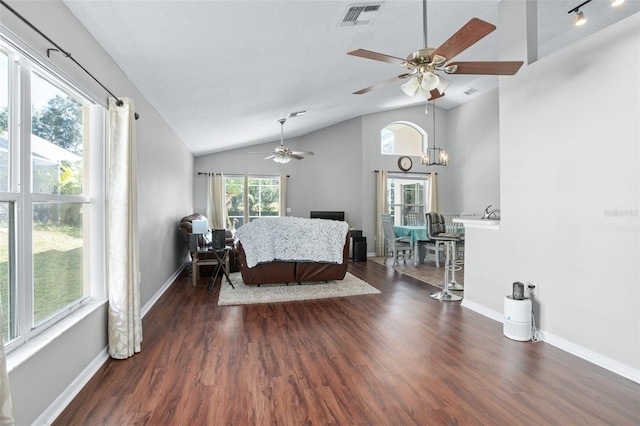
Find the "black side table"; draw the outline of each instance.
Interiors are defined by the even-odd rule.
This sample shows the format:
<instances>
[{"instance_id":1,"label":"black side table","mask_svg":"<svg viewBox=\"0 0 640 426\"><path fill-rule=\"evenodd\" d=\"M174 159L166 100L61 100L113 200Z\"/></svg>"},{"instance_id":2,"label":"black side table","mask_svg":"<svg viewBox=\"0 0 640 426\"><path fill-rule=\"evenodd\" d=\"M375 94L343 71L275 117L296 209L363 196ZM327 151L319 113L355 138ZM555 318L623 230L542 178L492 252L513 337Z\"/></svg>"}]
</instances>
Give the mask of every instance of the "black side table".
<instances>
[{"instance_id":1,"label":"black side table","mask_svg":"<svg viewBox=\"0 0 640 426\"><path fill-rule=\"evenodd\" d=\"M225 276L230 285L235 289L230 279L226 266L227 258L228 254L231 250L231 247L227 246L226 247L212 250L216 257L217 262L216 267L212 276L211 281L208 287L209 294L212 294L215 281L218 276L221 272Z\"/></svg>"}]
</instances>

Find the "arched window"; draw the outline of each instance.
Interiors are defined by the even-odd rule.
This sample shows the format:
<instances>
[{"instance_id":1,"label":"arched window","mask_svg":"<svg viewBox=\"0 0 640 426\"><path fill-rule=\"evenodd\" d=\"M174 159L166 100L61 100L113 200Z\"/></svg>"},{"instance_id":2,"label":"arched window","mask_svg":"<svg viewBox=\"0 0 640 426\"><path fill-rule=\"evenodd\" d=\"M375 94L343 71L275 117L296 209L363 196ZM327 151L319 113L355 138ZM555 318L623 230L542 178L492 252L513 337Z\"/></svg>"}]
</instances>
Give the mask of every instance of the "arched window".
<instances>
[{"instance_id":1,"label":"arched window","mask_svg":"<svg viewBox=\"0 0 640 426\"><path fill-rule=\"evenodd\" d=\"M427 140L428 136L422 128L412 123L399 121L391 123L381 130L381 155L396 155L421 156L427 146Z\"/></svg>"}]
</instances>

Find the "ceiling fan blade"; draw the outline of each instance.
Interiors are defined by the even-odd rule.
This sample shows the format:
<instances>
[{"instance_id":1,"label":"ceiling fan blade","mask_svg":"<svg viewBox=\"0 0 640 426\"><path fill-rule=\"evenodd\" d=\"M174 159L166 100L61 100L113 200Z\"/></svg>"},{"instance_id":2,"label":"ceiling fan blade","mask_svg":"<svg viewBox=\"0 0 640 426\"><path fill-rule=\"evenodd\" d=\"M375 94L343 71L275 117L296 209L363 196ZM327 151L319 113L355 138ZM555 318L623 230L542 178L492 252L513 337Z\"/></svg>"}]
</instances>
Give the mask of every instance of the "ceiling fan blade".
<instances>
[{"instance_id":1,"label":"ceiling fan blade","mask_svg":"<svg viewBox=\"0 0 640 426\"><path fill-rule=\"evenodd\" d=\"M291 153L288 156L291 158L298 160L304 159L304 157Z\"/></svg>"},{"instance_id":2,"label":"ceiling fan blade","mask_svg":"<svg viewBox=\"0 0 640 426\"><path fill-rule=\"evenodd\" d=\"M494 75L515 75L523 64L523 61L479 61L477 62L457 62L448 64L445 68L445 72L452 74L471 74ZM456 67L455 71L451 72L447 72L446 69L451 67Z\"/></svg>"},{"instance_id":3,"label":"ceiling fan blade","mask_svg":"<svg viewBox=\"0 0 640 426\"><path fill-rule=\"evenodd\" d=\"M448 60L450 60L454 57L486 36L495 30L495 26L477 18L473 18L468 22L439 47L433 52L432 56L439 55L444 57Z\"/></svg>"},{"instance_id":4,"label":"ceiling fan blade","mask_svg":"<svg viewBox=\"0 0 640 426\"><path fill-rule=\"evenodd\" d=\"M263 159L266 160L274 158L276 155L274 154L272 154L268 156Z\"/></svg>"},{"instance_id":5,"label":"ceiling fan blade","mask_svg":"<svg viewBox=\"0 0 640 426\"><path fill-rule=\"evenodd\" d=\"M371 51L363 49L357 49L347 52L348 56L349 55L380 61L388 63L402 65L407 62L406 59L403 59Z\"/></svg>"},{"instance_id":6,"label":"ceiling fan blade","mask_svg":"<svg viewBox=\"0 0 640 426\"><path fill-rule=\"evenodd\" d=\"M429 99L426 100L431 101L432 101L444 96L444 93L440 93L437 89L434 89L430 91L430 95Z\"/></svg>"},{"instance_id":7,"label":"ceiling fan blade","mask_svg":"<svg viewBox=\"0 0 640 426\"><path fill-rule=\"evenodd\" d=\"M304 151L293 151L290 153L301 156L308 155L315 155L314 152Z\"/></svg>"},{"instance_id":8,"label":"ceiling fan blade","mask_svg":"<svg viewBox=\"0 0 640 426\"><path fill-rule=\"evenodd\" d=\"M411 76L416 73L406 73L381 82L352 93L358 95L367 93L374 90L378 89L400 80L407 78Z\"/></svg>"}]
</instances>

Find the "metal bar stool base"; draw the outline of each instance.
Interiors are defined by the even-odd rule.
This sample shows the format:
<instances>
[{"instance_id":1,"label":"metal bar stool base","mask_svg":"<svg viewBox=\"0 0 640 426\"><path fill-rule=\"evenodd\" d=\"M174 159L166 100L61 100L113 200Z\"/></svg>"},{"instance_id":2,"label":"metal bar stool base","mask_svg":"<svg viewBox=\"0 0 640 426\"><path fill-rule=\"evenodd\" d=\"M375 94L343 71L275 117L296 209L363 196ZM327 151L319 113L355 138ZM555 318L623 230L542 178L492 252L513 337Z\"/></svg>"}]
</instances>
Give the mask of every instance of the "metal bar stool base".
<instances>
[{"instance_id":1,"label":"metal bar stool base","mask_svg":"<svg viewBox=\"0 0 640 426\"><path fill-rule=\"evenodd\" d=\"M463 299L463 297L456 294L450 293L447 289L442 291L429 294L432 298L443 301L459 301Z\"/></svg>"},{"instance_id":2,"label":"metal bar stool base","mask_svg":"<svg viewBox=\"0 0 640 426\"><path fill-rule=\"evenodd\" d=\"M448 289L452 291L464 291L464 287L463 285L456 282L450 282L448 286ZM443 283L437 286L441 288L445 289L444 288L445 284Z\"/></svg>"}]
</instances>

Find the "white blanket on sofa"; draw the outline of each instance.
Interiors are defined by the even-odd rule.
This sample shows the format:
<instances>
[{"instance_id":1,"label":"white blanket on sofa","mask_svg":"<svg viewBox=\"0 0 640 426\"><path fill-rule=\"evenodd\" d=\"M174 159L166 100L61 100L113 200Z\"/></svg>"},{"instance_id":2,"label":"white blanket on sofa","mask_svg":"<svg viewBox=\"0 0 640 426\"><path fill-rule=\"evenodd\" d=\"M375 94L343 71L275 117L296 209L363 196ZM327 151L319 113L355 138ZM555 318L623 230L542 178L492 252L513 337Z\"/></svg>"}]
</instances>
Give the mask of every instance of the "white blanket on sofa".
<instances>
[{"instance_id":1,"label":"white blanket on sofa","mask_svg":"<svg viewBox=\"0 0 640 426\"><path fill-rule=\"evenodd\" d=\"M343 253L348 227L347 222L318 219L309 219L293 217L276 217L272 218L259 218L238 228L235 235L236 239L241 242L246 256L247 267L253 267L260 263L269 262L275 260L292 261L326 262L339 264L343 262Z\"/></svg>"}]
</instances>

